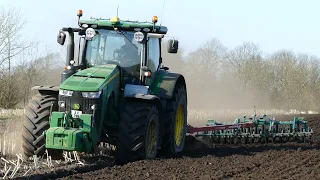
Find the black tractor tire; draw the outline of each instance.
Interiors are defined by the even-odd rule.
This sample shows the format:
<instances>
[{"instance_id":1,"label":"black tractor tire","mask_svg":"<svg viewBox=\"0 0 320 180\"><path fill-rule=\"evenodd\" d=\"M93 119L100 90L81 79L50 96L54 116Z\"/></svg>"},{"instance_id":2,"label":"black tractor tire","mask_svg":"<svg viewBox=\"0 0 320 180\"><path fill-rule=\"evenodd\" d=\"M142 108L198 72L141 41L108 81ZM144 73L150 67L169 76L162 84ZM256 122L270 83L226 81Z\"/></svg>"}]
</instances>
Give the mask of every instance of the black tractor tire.
<instances>
[{"instance_id":1,"label":"black tractor tire","mask_svg":"<svg viewBox=\"0 0 320 180\"><path fill-rule=\"evenodd\" d=\"M176 156L184 150L186 136L187 124L187 95L185 87L181 84L177 84L175 88L171 99L168 100L167 103L164 114L164 118L165 128L165 132L163 136L162 135L161 151L160 149L161 155L163 155ZM183 120L182 127L182 132L180 144L178 146L175 142L176 138L175 134L176 135L175 131L177 124L177 118L178 108L182 105Z\"/></svg>"},{"instance_id":2,"label":"black tractor tire","mask_svg":"<svg viewBox=\"0 0 320 180\"><path fill-rule=\"evenodd\" d=\"M23 123L23 131L22 135L23 141L23 148L25 157L30 157L35 155L42 158L45 153L46 148L45 147L45 139L43 133L45 130L49 129L50 125L49 123L50 111L52 103L54 103L52 110L54 111L58 109L57 97L52 95L44 95L36 94L30 101L25 109L25 113ZM58 159L62 158L63 150L56 150L48 149L48 154L53 159Z\"/></svg>"},{"instance_id":3,"label":"black tractor tire","mask_svg":"<svg viewBox=\"0 0 320 180\"><path fill-rule=\"evenodd\" d=\"M136 100L127 101L124 103L124 107L120 115L120 119L118 132L116 144L115 161L118 164L123 164L134 161L142 159L153 159L157 157L157 153L159 141L159 116L157 107L145 100ZM154 134L154 138L153 153L148 155L147 148L149 144L148 141L148 137L147 133L151 126L151 125L155 125Z\"/></svg>"}]
</instances>

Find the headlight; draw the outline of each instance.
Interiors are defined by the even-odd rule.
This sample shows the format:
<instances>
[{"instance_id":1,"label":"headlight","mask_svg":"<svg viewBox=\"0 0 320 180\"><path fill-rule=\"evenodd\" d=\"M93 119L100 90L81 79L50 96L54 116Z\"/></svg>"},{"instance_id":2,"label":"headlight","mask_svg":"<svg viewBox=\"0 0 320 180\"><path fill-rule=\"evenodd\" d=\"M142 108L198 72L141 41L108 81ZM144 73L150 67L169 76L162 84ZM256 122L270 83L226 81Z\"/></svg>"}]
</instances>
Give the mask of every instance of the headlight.
<instances>
[{"instance_id":1,"label":"headlight","mask_svg":"<svg viewBox=\"0 0 320 180\"><path fill-rule=\"evenodd\" d=\"M101 93L101 91L97 92L82 92L82 96L85 98L99 98Z\"/></svg>"},{"instance_id":2,"label":"headlight","mask_svg":"<svg viewBox=\"0 0 320 180\"><path fill-rule=\"evenodd\" d=\"M72 96L73 92L73 91L66 90L60 89L59 92L60 95L67 96Z\"/></svg>"}]
</instances>

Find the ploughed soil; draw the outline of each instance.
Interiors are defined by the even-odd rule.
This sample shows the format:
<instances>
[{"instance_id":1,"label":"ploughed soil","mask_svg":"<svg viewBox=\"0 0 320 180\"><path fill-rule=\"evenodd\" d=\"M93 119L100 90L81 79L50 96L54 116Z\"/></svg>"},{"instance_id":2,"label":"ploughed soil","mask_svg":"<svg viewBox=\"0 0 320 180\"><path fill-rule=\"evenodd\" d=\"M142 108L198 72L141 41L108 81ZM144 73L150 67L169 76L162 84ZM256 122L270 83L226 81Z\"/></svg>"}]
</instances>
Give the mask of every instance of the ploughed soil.
<instances>
[{"instance_id":1,"label":"ploughed soil","mask_svg":"<svg viewBox=\"0 0 320 180\"><path fill-rule=\"evenodd\" d=\"M304 143L263 144L239 146L231 145L205 146L193 138L188 138L185 152L178 157L160 157L156 160L144 161L138 161L120 166L114 165L112 157L97 157L91 160L87 166L68 165L59 167L53 172L49 168L36 171L23 178L36 179L131 179L129 180L137 179L141 180L146 179L168 179L172 180L179 179L254 179L320 179L320 150L319 146L320 140L320 115L298 115L306 118L314 132L314 144ZM294 115L282 115L276 116L278 120L291 120Z\"/></svg>"}]
</instances>

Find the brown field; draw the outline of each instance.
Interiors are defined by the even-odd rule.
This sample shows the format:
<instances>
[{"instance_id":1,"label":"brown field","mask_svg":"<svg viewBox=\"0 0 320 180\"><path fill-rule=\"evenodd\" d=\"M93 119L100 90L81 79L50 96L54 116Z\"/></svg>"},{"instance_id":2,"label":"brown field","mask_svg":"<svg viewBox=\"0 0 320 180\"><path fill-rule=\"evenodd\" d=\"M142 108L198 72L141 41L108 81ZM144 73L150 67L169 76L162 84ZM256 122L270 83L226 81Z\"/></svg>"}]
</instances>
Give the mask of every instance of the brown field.
<instances>
[{"instance_id":1,"label":"brown field","mask_svg":"<svg viewBox=\"0 0 320 180\"><path fill-rule=\"evenodd\" d=\"M185 152L178 157L173 158L167 157L159 157L158 159L150 161L139 161L120 166L114 165L113 158L107 154L97 155L93 157L85 156L80 157L80 164L72 153L67 160L63 160L59 162L51 161L51 166L46 157L37 161L37 167L32 159L20 163L19 169L14 174L14 168L17 167L17 156L21 151L19 137L21 134L19 130L20 117L11 119L10 123L4 123L6 118L2 118L2 127L8 130L2 133L1 139L1 148L2 158L0 162L0 174L2 178L8 170L7 178L13 174L12 178L19 179L127 179L233 179L316 179L320 178L319 168L320 152L319 146L320 138L318 132L320 132L320 126L318 122L320 119L320 115L316 114L299 115L306 117L310 125L314 131L314 144L310 145L305 143L295 143L256 145L239 146L231 145L217 145L213 147L209 147L199 146L200 142L196 141L192 138L188 138ZM189 116L191 125L206 123L200 119L215 118L209 114L191 111ZM291 120L294 115L277 115L276 117L281 120ZM235 117L234 114L221 116L221 120L226 120L228 116L232 117L227 120L232 122ZM242 115L242 111L235 114Z\"/></svg>"}]
</instances>

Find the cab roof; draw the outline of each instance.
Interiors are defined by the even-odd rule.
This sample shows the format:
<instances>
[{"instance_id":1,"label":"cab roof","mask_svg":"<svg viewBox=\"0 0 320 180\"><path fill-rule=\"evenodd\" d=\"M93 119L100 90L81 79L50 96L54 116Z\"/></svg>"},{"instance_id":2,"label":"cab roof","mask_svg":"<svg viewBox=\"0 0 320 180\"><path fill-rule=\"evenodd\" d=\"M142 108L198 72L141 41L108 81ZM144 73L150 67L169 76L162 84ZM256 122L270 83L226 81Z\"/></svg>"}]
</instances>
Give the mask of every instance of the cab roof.
<instances>
[{"instance_id":1,"label":"cab roof","mask_svg":"<svg viewBox=\"0 0 320 180\"><path fill-rule=\"evenodd\" d=\"M153 27L155 30L156 31L152 33L165 34L166 34L168 30L166 26L160 26L156 24L154 26L153 22L147 22L124 20L118 20L116 23L114 22L110 19L94 18L92 18L88 20L80 20L79 22L82 27L85 23L86 24L90 27L97 29L114 29L115 27L123 30L127 30L131 31L137 28L143 29L146 28L152 31Z\"/></svg>"}]
</instances>

